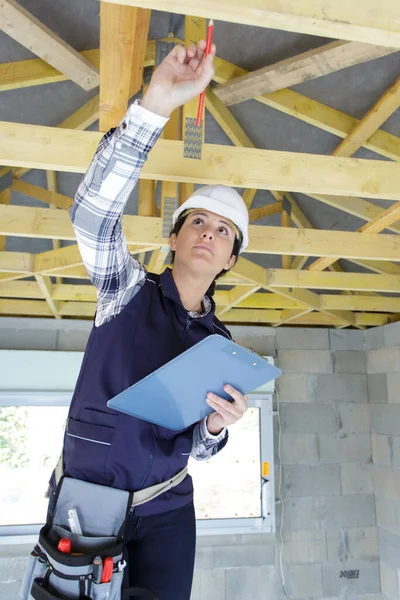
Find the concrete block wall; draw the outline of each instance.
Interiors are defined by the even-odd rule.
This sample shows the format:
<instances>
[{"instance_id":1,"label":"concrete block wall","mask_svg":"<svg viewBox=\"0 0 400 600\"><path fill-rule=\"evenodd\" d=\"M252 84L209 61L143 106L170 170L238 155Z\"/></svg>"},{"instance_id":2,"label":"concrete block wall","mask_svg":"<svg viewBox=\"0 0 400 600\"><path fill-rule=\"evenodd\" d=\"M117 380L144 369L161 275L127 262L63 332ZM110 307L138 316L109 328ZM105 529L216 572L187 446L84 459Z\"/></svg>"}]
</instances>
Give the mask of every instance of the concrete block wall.
<instances>
[{"instance_id":1,"label":"concrete block wall","mask_svg":"<svg viewBox=\"0 0 400 600\"><path fill-rule=\"evenodd\" d=\"M374 330L365 331L367 368L371 425L372 458L373 458L372 472L375 495L377 524L378 528L381 585L383 597L392 600L400 600L400 322Z\"/></svg>"},{"instance_id":2,"label":"concrete block wall","mask_svg":"<svg viewBox=\"0 0 400 600\"><path fill-rule=\"evenodd\" d=\"M284 373L277 381L281 427L281 492L282 502L278 507L276 552L282 554L285 588L289 598L342 598L380 594L379 557L373 483L367 368L363 332L357 331L317 329L276 329L276 362ZM282 525L283 547L280 541L279 530ZM278 470L279 462L278 455L275 462ZM275 440L277 446L278 435L276 431Z\"/></svg>"},{"instance_id":3,"label":"concrete block wall","mask_svg":"<svg viewBox=\"0 0 400 600\"><path fill-rule=\"evenodd\" d=\"M396 400L399 353L399 327L392 325L363 332L342 330L254 327L231 327L234 339L261 354L273 355L284 372L277 385L280 403L282 476L281 488L282 502L277 505L277 536L249 535L199 536L192 600L271 600L340 599L381 600L381 580L385 599L400 600L398 588L399 488L399 404ZM82 322L68 323L28 319L0 319L0 348L84 350L91 324ZM0 560L2 569L1 598L14 599L23 560L18 554ZM282 561L286 595L282 588L280 557ZM276 454L277 485L280 464Z\"/></svg>"}]
</instances>

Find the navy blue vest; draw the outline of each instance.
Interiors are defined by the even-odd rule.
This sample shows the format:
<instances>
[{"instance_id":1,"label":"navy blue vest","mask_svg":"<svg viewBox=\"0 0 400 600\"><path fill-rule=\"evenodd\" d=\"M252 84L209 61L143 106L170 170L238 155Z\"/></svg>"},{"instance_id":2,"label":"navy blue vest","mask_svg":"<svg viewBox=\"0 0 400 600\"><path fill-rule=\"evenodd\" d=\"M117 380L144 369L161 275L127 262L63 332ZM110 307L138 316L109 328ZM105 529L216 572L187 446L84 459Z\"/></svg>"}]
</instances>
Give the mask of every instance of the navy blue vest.
<instances>
[{"instance_id":1,"label":"navy blue vest","mask_svg":"<svg viewBox=\"0 0 400 600\"><path fill-rule=\"evenodd\" d=\"M186 466L191 451L193 426L180 432L173 431L107 408L107 401L160 367L187 349L211 334L220 334L230 338L229 332L214 315L215 305L212 300L212 309L207 315L191 318L182 304L170 269L166 269L161 276L149 272L143 286L117 316L98 327L92 327L70 408L64 444L64 471L67 476L121 489L135 491L166 480ZM187 476L181 484L150 502L135 508L135 514L142 516L179 508L192 501L193 489L191 477Z\"/></svg>"}]
</instances>

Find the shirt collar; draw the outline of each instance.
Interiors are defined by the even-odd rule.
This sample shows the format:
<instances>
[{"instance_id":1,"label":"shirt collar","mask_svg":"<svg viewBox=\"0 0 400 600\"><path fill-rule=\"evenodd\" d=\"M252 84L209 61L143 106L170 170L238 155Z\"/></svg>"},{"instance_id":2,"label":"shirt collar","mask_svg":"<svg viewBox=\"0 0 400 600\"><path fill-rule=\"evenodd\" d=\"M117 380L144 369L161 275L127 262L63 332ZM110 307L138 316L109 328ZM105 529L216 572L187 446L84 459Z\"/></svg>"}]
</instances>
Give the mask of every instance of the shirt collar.
<instances>
[{"instance_id":1,"label":"shirt collar","mask_svg":"<svg viewBox=\"0 0 400 600\"><path fill-rule=\"evenodd\" d=\"M191 318L196 318L201 319L201 322L213 331L214 330L213 321L215 309L215 304L213 299L205 295L202 300L203 310L201 313L194 311L186 311ZM179 295L179 293L172 275L172 271L170 268L166 268L160 276L161 286L164 294L176 302L185 310Z\"/></svg>"}]
</instances>

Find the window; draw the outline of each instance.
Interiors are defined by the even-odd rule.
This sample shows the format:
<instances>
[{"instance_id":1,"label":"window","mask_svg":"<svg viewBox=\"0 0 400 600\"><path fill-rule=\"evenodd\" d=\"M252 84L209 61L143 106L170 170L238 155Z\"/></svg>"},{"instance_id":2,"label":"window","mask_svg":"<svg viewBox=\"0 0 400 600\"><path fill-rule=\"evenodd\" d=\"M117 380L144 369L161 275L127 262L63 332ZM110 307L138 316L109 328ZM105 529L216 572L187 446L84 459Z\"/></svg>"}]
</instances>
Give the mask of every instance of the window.
<instances>
[{"instance_id":1,"label":"window","mask_svg":"<svg viewBox=\"0 0 400 600\"><path fill-rule=\"evenodd\" d=\"M10 374L4 380L7 384L0 393L0 473L2 484L0 498L0 536L18 536L31 534L36 536L46 516L47 500L44 496L50 475L59 457L68 409L83 353L46 352L46 361L37 359L36 369L29 372L29 380L22 381L15 376L15 388ZM201 462L190 459L189 470L194 479L197 528L199 534L275 531L275 498L273 464L273 421L272 398L273 384L269 384L249 395L249 409L243 419L230 429L230 441L222 452L208 461ZM45 372L55 372L61 354L68 355L63 357L63 376L62 391L54 391L54 382L45 377ZM7 365L6 373L20 373L16 366L22 362L19 351L0 351L0 362L3 352L8 354L2 362ZM267 480L261 478L262 466L268 462L270 471ZM34 354L38 352L25 352L24 356ZM11 364L15 358L16 365Z\"/></svg>"}]
</instances>

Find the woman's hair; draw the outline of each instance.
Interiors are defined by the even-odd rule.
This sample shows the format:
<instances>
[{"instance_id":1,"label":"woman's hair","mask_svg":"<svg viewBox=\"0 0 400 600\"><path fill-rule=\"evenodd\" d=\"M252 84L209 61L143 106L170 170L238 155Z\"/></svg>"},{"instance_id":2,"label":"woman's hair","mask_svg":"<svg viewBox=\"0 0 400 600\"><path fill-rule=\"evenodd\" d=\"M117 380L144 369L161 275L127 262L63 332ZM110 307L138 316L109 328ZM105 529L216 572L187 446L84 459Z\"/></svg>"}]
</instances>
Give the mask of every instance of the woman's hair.
<instances>
[{"instance_id":1,"label":"woman's hair","mask_svg":"<svg viewBox=\"0 0 400 600\"><path fill-rule=\"evenodd\" d=\"M172 230L171 229L170 235L174 234L177 235L181 229L186 219L190 213L188 212L183 212L180 216ZM216 286L216 280L229 271L224 269L219 273L217 274L206 293L206 295L210 297L214 295ZM234 256L237 258L243 241L241 234L239 239L236 235L233 247L231 257ZM171 262L173 265L175 256L175 251L171 251L172 257Z\"/></svg>"}]
</instances>

